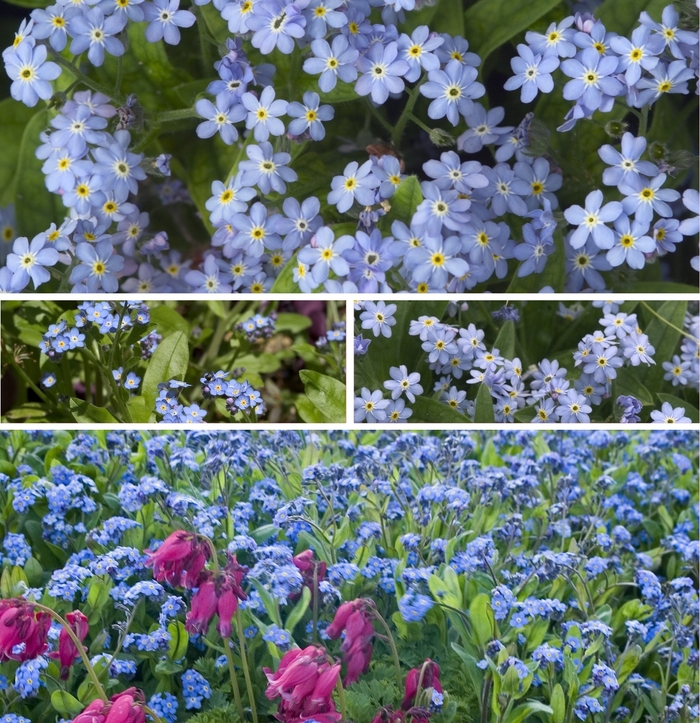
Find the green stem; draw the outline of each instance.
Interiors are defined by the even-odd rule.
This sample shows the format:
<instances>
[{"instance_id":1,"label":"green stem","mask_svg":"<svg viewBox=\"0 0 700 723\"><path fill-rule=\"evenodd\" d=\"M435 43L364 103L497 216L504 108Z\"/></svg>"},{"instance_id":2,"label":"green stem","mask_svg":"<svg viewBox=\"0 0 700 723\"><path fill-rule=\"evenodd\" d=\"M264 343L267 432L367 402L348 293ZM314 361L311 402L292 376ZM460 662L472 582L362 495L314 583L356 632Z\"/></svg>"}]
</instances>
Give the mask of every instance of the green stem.
<instances>
[{"instance_id":1,"label":"green stem","mask_svg":"<svg viewBox=\"0 0 700 723\"><path fill-rule=\"evenodd\" d=\"M240 609L236 613L237 627L239 642L240 654L251 710L253 723L258 723L256 707L254 695L246 653L245 638Z\"/></svg>"},{"instance_id":2,"label":"green stem","mask_svg":"<svg viewBox=\"0 0 700 723\"><path fill-rule=\"evenodd\" d=\"M367 105L371 113L389 133L393 133L394 129L392 125L388 122L374 105L372 105L371 101L367 98Z\"/></svg>"},{"instance_id":3,"label":"green stem","mask_svg":"<svg viewBox=\"0 0 700 723\"><path fill-rule=\"evenodd\" d=\"M338 695L340 709L342 718L340 719L343 721L347 721L347 713L344 689L340 676L339 676L336 684L336 688Z\"/></svg>"},{"instance_id":4,"label":"green stem","mask_svg":"<svg viewBox=\"0 0 700 723\"><path fill-rule=\"evenodd\" d=\"M120 94L123 74L123 55L119 55L117 61L117 73L115 83L114 91L114 95L117 96Z\"/></svg>"},{"instance_id":5,"label":"green stem","mask_svg":"<svg viewBox=\"0 0 700 723\"><path fill-rule=\"evenodd\" d=\"M373 614L376 619L381 625L383 627L387 637L391 651L396 673L399 690L403 685L403 678L397 649L390 629L387 623L378 611L375 604Z\"/></svg>"},{"instance_id":6,"label":"green stem","mask_svg":"<svg viewBox=\"0 0 700 723\"><path fill-rule=\"evenodd\" d=\"M642 106L640 117L638 133L637 136L641 137L645 136L647 129L648 118L649 110L649 105Z\"/></svg>"},{"instance_id":7,"label":"green stem","mask_svg":"<svg viewBox=\"0 0 700 723\"><path fill-rule=\"evenodd\" d=\"M243 710L242 702L234 665L233 659L228 640L227 639L224 643L228 665L229 674L232 688L241 723L245 721Z\"/></svg>"},{"instance_id":8,"label":"green stem","mask_svg":"<svg viewBox=\"0 0 700 723\"><path fill-rule=\"evenodd\" d=\"M19 364L13 359L11 355L7 355L9 356L8 360L13 369L20 375L25 382L42 400L46 404L55 408L56 405L50 399L29 377Z\"/></svg>"},{"instance_id":9,"label":"green stem","mask_svg":"<svg viewBox=\"0 0 700 723\"><path fill-rule=\"evenodd\" d=\"M646 302L641 302L642 306L644 306L647 310L666 324L673 329L678 332L683 336L697 343L699 340L690 334L669 322L669 321L659 314Z\"/></svg>"},{"instance_id":10,"label":"green stem","mask_svg":"<svg viewBox=\"0 0 700 723\"><path fill-rule=\"evenodd\" d=\"M128 423L132 422L130 414L125 404L123 403L119 394L119 390L110 369L106 371L108 372L104 375L108 382L112 390L114 400L119 412L123 417L122 421ZM104 366L100 360L91 352L85 346L81 351L99 368Z\"/></svg>"},{"instance_id":11,"label":"green stem","mask_svg":"<svg viewBox=\"0 0 700 723\"><path fill-rule=\"evenodd\" d=\"M409 119L430 135L432 131L427 125L414 115L409 113Z\"/></svg>"},{"instance_id":12,"label":"green stem","mask_svg":"<svg viewBox=\"0 0 700 723\"><path fill-rule=\"evenodd\" d=\"M158 113L157 118L158 125L159 124L176 121L189 118L198 118L200 117L195 108L193 106L192 108L180 109Z\"/></svg>"},{"instance_id":13,"label":"green stem","mask_svg":"<svg viewBox=\"0 0 700 723\"><path fill-rule=\"evenodd\" d=\"M422 82L420 82L410 91L408 100L394 128L392 135L392 142L394 146L398 147L400 142L403 131L412 113L414 107L419 95Z\"/></svg>"},{"instance_id":14,"label":"green stem","mask_svg":"<svg viewBox=\"0 0 700 723\"><path fill-rule=\"evenodd\" d=\"M152 717L155 722L156 723L163 723L163 721L162 720L154 710L148 706L143 705L143 708L144 712L151 717Z\"/></svg>"},{"instance_id":15,"label":"green stem","mask_svg":"<svg viewBox=\"0 0 700 723\"><path fill-rule=\"evenodd\" d=\"M79 654L90 678L99 696L103 700L107 702L108 698L90 662L82 642L77 636L63 617L50 608L39 603L33 602L29 603L35 607L47 613L57 622L61 625L71 639Z\"/></svg>"},{"instance_id":16,"label":"green stem","mask_svg":"<svg viewBox=\"0 0 700 723\"><path fill-rule=\"evenodd\" d=\"M47 49L50 55L53 60L71 73L75 78L94 91L102 93L116 102L120 105L124 104L125 100L121 95L116 93L104 85L91 79L91 78L84 74L57 52L49 45L46 45Z\"/></svg>"}]
</instances>

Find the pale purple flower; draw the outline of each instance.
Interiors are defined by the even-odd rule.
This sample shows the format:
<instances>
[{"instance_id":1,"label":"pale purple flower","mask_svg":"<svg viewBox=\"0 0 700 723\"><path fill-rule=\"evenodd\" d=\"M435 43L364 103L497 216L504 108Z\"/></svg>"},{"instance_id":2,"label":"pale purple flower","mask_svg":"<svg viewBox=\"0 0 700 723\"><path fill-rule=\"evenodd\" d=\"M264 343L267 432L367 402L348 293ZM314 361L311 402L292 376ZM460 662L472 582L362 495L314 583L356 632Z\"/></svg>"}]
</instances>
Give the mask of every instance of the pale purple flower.
<instances>
[{"instance_id":1,"label":"pale purple flower","mask_svg":"<svg viewBox=\"0 0 700 723\"><path fill-rule=\"evenodd\" d=\"M648 224L652 221L654 212L660 216L668 218L673 215L669 203L680 199L680 193L673 189L664 189L660 188L666 179L666 174L661 173L651 179L638 175L629 176L620 182L619 189L625 196L622 202L622 208L627 215L634 213L637 220Z\"/></svg>"},{"instance_id":2,"label":"pale purple flower","mask_svg":"<svg viewBox=\"0 0 700 723\"><path fill-rule=\"evenodd\" d=\"M79 284L85 283L88 293L93 293L101 289L108 293L115 293L118 289L118 281L115 273L121 271L124 265L124 258L115 254L110 240L101 240L94 246L89 243L78 243L76 250L76 256L83 262L72 269L70 280L72 284Z\"/></svg>"},{"instance_id":3,"label":"pale purple flower","mask_svg":"<svg viewBox=\"0 0 700 723\"><path fill-rule=\"evenodd\" d=\"M14 240L12 251L7 257L6 261L7 267L12 273L10 288L11 292L19 292L27 286L30 280L33 281L35 289L50 279L50 273L43 267L56 265L59 257L55 248L46 247L46 233L41 233L33 238L30 243L26 237L20 237Z\"/></svg>"},{"instance_id":4,"label":"pale purple flower","mask_svg":"<svg viewBox=\"0 0 700 723\"><path fill-rule=\"evenodd\" d=\"M611 167L604 170L602 179L604 184L610 186L619 186L620 182L632 175L643 174L649 176L655 176L659 170L653 162L639 160L645 151L647 143L646 139L642 137L635 138L631 133L627 132L622 136L621 145L621 151L617 151L612 145L603 145L598 151L600 158Z\"/></svg>"},{"instance_id":5,"label":"pale purple flower","mask_svg":"<svg viewBox=\"0 0 700 723\"><path fill-rule=\"evenodd\" d=\"M398 43L391 41L385 47L380 43L374 43L364 56L359 57L357 61L358 71L362 74L355 84L355 92L361 96L371 95L372 100L378 104L383 104L387 99L390 93L401 93L405 86L401 76L408 72L410 66L403 60L397 59L398 51Z\"/></svg>"},{"instance_id":6,"label":"pale purple flower","mask_svg":"<svg viewBox=\"0 0 700 723\"><path fill-rule=\"evenodd\" d=\"M225 144L232 145L238 138L238 131L233 124L246 118L247 113L245 107L239 103L232 104L232 99L226 98L217 98L217 105L206 99L199 99L194 106L198 114L206 120L198 125L196 129L197 136L201 138L209 138L218 133Z\"/></svg>"},{"instance_id":7,"label":"pale purple flower","mask_svg":"<svg viewBox=\"0 0 700 723\"><path fill-rule=\"evenodd\" d=\"M256 145L247 146L246 152L249 160L240 162L239 168L242 172L241 181L245 186L257 185L261 192L266 194L272 191L282 194L286 193L286 182L290 183L296 181L298 177L295 171L288 167L291 158L290 154L282 152L274 154L272 145L266 141Z\"/></svg>"},{"instance_id":8,"label":"pale purple flower","mask_svg":"<svg viewBox=\"0 0 700 723\"><path fill-rule=\"evenodd\" d=\"M347 39L342 34L334 37L331 46L325 39L316 39L311 44L311 49L315 57L309 58L304 61L303 68L306 73L313 74L320 73L319 88L324 92L329 92L335 87L338 77L347 84L357 79L357 70L354 64L359 55L359 51L355 48L349 46Z\"/></svg>"},{"instance_id":9,"label":"pale purple flower","mask_svg":"<svg viewBox=\"0 0 700 723\"><path fill-rule=\"evenodd\" d=\"M670 424L680 423L687 424L693 423L689 417L685 416L685 407L678 407L674 408L670 403L664 402L660 411L658 410L651 411L651 418L653 423Z\"/></svg>"},{"instance_id":10,"label":"pale purple flower","mask_svg":"<svg viewBox=\"0 0 700 723\"><path fill-rule=\"evenodd\" d=\"M527 45L518 44L517 48L520 57L511 58L511 67L515 75L507 80L504 86L505 90L514 90L521 87L520 101L527 104L536 98L538 91L548 93L552 91L554 86L551 73L559 67L559 59L556 54L546 55L534 55L532 51Z\"/></svg>"},{"instance_id":11,"label":"pale purple flower","mask_svg":"<svg viewBox=\"0 0 700 723\"><path fill-rule=\"evenodd\" d=\"M574 249L579 249L585 245L589 237L592 237L597 247L603 249L611 249L615 240L612 230L604 224L613 221L624 211L621 202L611 202L603 205L603 194L599 189L587 194L585 209L577 205L571 206L563 212L568 223L579 226L570 237L569 242Z\"/></svg>"},{"instance_id":12,"label":"pale purple flower","mask_svg":"<svg viewBox=\"0 0 700 723\"><path fill-rule=\"evenodd\" d=\"M334 177L331 184L332 191L328 196L328 203L335 205L338 211L343 213L350 209L355 199L363 206L371 206L374 202L374 193L373 189L380 185L380 181L372 173L372 161L368 160L360 166L357 162L353 161L346 166L343 175Z\"/></svg>"},{"instance_id":13,"label":"pale purple flower","mask_svg":"<svg viewBox=\"0 0 700 723\"><path fill-rule=\"evenodd\" d=\"M61 74L61 68L53 62L46 62L47 50L44 45L33 46L28 42L22 42L10 52L4 55L5 70L13 82L10 88L12 98L23 103L29 107L34 107L39 99L49 100L53 94L53 90L49 81L54 80Z\"/></svg>"},{"instance_id":14,"label":"pale purple flower","mask_svg":"<svg viewBox=\"0 0 700 723\"><path fill-rule=\"evenodd\" d=\"M285 54L290 54L295 46L294 39L304 37L306 20L302 14L299 6L283 0L267 0L255 3L252 16L247 21L248 28L254 31L252 42L253 47L260 49L262 54L270 54L275 47Z\"/></svg>"},{"instance_id":15,"label":"pale purple flower","mask_svg":"<svg viewBox=\"0 0 700 723\"><path fill-rule=\"evenodd\" d=\"M606 258L613 268L625 263L633 269L642 269L645 264L645 254L651 254L655 249L656 245L653 239L647 235L650 223L634 220L631 224L628 216L623 213L614 221L615 231L615 245L606 253Z\"/></svg>"},{"instance_id":16,"label":"pale purple flower","mask_svg":"<svg viewBox=\"0 0 700 723\"><path fill-rule=\"evenodd\" d=\"M88 58L95 67L103 64L105 51L114 56L124 55L125 49L121 41L113 36L122 31L128 19L123 15L118 16L112 15L106 18L99 7L93 7L82 14L78 14L70 20L69 31L73 39L70 48L71 53L78 55L88 49Z\"/></svg>"},{"instance_id":17,"label":"pale purple flower","mask_svg":"<svg viewBox=\"0 0 700 723\"><path fill-rule=\"evenodd\" d=\"M610 45L612 50L619 55L618 72L624 71L625 84L632 87L641 77L642 69L651 70L656 67L659 61L658 55L662 52L665 46L664 38L658 34L651 37L651 29L640 25L632 33L631 40L622 36L618 36L610 38Z\"/></svg>"},{"instance_id":18,"label":"pale purple flower","mask_svg":"<svg viewBox=\"0 0 700 723\"><path fill-rule=\"evenodd\" d=\"M485 93L485 87L475 80L478 74L475 68L462 64L456 60L450 60L443 70L433 70L428 73L429 82L420 85L420 93L426 97L433 99L428 109L428 116L434 120L446 117L454 127L458 124L460 114L465 116L471 113L474 105L472 99L482 97Z\"/></svg>"},{"instance_id":19,"label":"pale purple flower","mask_svg":"<svg viewBox=\"0 0 700 723\"><path fill-rule=\"evenodd\" d=\"M303 104L295 101L288 104L286 112L289 117L294 118L288 125L288 131L291 135L300 136L308 131L311 138L316 141L322 140L325 136L325 130L322 121L331 121L335 112L332 106L328 105L320 106L320 98L318 94L313 92L305 92L303 96Z\"/></svg>"},{"instance_id":20,"label":"pale purple flower","mask_svg":"<svg viewBox=\"0 0 700 723\"><path fill-rule=\"evenodd\" d=\"M561 63L562 72L573 79L565 84L563 91L563 95L566 100L577 100L590 112L600 108L603 101L603 95L613 97L622 94L624 89L622 83L612 76L617 70L618 56L602 56L594 48L587 48L580 53L579 59L570 58Z\"/></svg>"},{"instance_id":21,"label":"pale purple flower","mask_svg":"<svg viewBox=\"0 0 700 723\"><path fill-rule=\"evenodd\" d=\"M254 136L257 141L267 141L270 135L280 136L285 133L284 123L277 117L285 114L289 103L282 99L275 99L275 89L271 86L267 86L263 90L259 98L251 92L246 92L240 100L248 111L246 125L247 129L254 129Z\"/></svg>"}]
</instances>

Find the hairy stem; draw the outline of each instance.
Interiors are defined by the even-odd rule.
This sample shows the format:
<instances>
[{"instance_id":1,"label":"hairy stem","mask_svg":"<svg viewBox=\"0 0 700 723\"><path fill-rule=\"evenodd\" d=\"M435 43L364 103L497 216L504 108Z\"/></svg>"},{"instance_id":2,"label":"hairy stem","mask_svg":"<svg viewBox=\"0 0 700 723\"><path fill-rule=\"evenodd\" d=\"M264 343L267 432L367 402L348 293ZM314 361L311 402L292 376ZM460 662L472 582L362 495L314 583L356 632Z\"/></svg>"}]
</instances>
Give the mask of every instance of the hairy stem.
<instances>
[{"instance_id":1,"label":"hairy stem","mask_svg":"<svg viewBox=\"0 0 700 723\"><path fill-rule=\"evenodd\" d=\"M240 610L238 610L235 615L237 622L237 627L239 642L241 662L249 698L253 722L254 723L258 722L254 695L247 658L243 625Z\"/></svg>"}]
</instances>

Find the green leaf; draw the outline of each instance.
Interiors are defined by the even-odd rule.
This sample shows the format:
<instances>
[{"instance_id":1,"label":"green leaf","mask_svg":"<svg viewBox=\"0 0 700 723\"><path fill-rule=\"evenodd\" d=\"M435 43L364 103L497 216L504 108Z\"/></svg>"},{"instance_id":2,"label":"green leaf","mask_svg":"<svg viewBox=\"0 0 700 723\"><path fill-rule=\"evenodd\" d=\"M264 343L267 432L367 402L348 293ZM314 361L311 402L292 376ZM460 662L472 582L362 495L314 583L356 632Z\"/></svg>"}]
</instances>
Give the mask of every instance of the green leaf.
<instances>
[{"instance_id":1,"label":"green leaf","mask_svg":"<svg viewBox=\"0 0 700 723\"><path fill-rule=\"evenodd\" d=\"M275 329L278 331L288 331L294 334L298 333L310 327L312 323L312 321L309 317L293 313L283 313L278 314L275 325Z\"/></svg>"},{"instance_id":2,"label":"green leaf","mask_svg":"<svg viewBox=\"0 0 700 723\"><path fill-rule=\"evenodd\" d=\"M673 407L683 407L685 410L685 416L689 417L692 423L699 423L699 409L688 402L673 395L665 393L657 393L657 396L662 403L667 402Z\"/></svg>"},{"instance_id":3,"label":"green leaf","mask_svg":"<svg viewBox=\"0 0 700 723\"><path fill-rule=\"evenodd\" d=\"M461 596L457 595L451 588L450 584L436 574L431 574L428 580L428 587L433 596L436 601L457 609L461 609Z\"/></svg>"},{"instance_id":4,"label":"green leaf","mask_svg":"<svg viewBox=\"0 0 700 723\"><path fill-rule=\"evenodd\" d=\"M564 692L561 684L557 683L553 689L550 701L552 708L552 723L564 723L566 710L566 705Z\"/></svg>"},{"instance_id":5,"label":"green leaf","mask_svg":"<svg viewBox=\"0 0 700 723\"><path fill-rule=\"evenodd\" d=\"M294 403L296 410L303 422L310 423L328 423L331 421L308 397L299 395Z\"/></svg>"},{"instance_id":6,"label":"green leaf","mask_svg":"<svg viewBox=\"0 0 700 723\"><path fill-rule=\"evenodd\" d=\"M152 404L157 396L159 383L174 379L183 380L186 373L189 361L189 350L187 337L182 331L176 331L160 343L152 356L144 376L142 388L144 398Z\"/></svg>"},{"instance_id":7,"label":"green leaf","mask_svg":"<svg viewBox=\"0 0 700 723\"><path fill-rule=\"evenodd\" d=\"M614 382L615 386L615 398L620 395L630 395L635 397L645 406L654 405L654 399L652 394L647 388L639 379L639 368L632 367L628 368L622 367L617 372L617 376Z\"/></svg>"},{"instance_id":8,"label":"green leaf","mask_svg":"<svg viewBox=\"0 0 700 723\"><path fill-rule=\"evenodd\" d=\"M595 11L596 18L604 24L606 30L618 33L623 36L628 36L637 25L639 16L642 11L647 11L655 21L660 21L662 12L665 6L670 3L666 0L605 0Z\"/></svg>"},{"instance_id":9,"label":"green leaf","mask_svg":"<svg viewBox=\"0 0 700 723\"><path fill-rule=\"evenodd\" d=\"M512 360L515 355L515 329L513 321L506 321L500 331L492 348L498 349L500 353L505 359Z\"/></svg>"},{"instance_id":10,"label":"green leaf","mask_svg":"<svg viewBox=\"0 0 700 723\"><path fill-rule=\"evenodd\" d=\"M519 0L478 0L475 4L468 8L464 15L465 38L469 41L470 49L481 57L483 63L490 53L511 39L523 33L538 19L560 4L560 0L530 0L526 2Z\"/></svg>"},{"instance_id":11,"label":"green leaf","mask_svg":"<svg viewBox=\"0 0 700 723\"><path fill-rule=\"evenodd\" d=\"M670 300L665 302L660 306L653 302L649 305L656 313L646 327L641 330L647 335L659 358L657 364L640 371L640 381L649 389L653 390L663 387L664 370L661 362L665 355L671 355L678 345L683 327L688 301ZM643 311L648 311L642 302L641 307Z\"/></svg>"},{"instance_id":12,"label":"green leaf","mask_svg":"<svg viewBox=\"0 0 700 723\"><path fill-rule=\"evenodd\" d=\"M40 562L33 556L28 559L23 568L27 578L28 584L32 587L40 587L43 579L43 569Z\"/></svg>"},{"instance_id":13,"label":"green leaf","mask_svg":"<svg viewBox=\"0 0 700 723\"><path fill-rule=\"evenodd\" d=\"M36 111L11 98L5 98L0 103L0 116L2 120L0 127L0 146L3 150L0 156L0 206L4 206L14 201L14 181L17 168L22 138L25 128Z\"/></svg>"},{"instance_id":14,"label":"green leaf","mask_svg":"<svg viewBox=\"0 0 700 723\"><path fill-rule=\"evenodd\" d=\"M125 403L128 409L133 423L146 423L150 421L155 421L155 413L153 409L147 405L143 396L133 396Z\"/></svg>"},{"instance_id":15,"label":"green leaf","mask_svg":"<svg viewBox=\"0 0 700 723\"><path fill-rule=\"evenodd\" d=\"M167 654L169 659L173 661L179 660L184 657L188 647L189 636L182 621L174 621L168 625L167 630L171 637Z\"/></svg>"},{"instance_id":16,"label":"green leaf","mask_svg":"<svg viewBox=\"0 0 700 723\"><path fill-rule=\"evenodd\" d=\"M474 598L469 607L469 611L474 640L473 642L482 647L486 645L494 636L494 629L495 621L493 611L491 607L489 595L485 593L480 593Z\"/></svg>"},{"instance_id":17,"label":"green leaf","mask_svg":"<svg viewBox=\"0 0 700 723\"><path fill-rule=\"evenodd\" d=\"M476 399L475 415L474 420L475 423L494 423L495 419L494 415L493 400L490 389L483 381L479 386L479 388Z\"/></svg>"},{"instance_id":18,"label":"green leaf","mask_svg":"<svg viewBox=\"0 0 700 723\"><path fill-rule=\"evenodd\" d=\"M87 601L92 611L98 613L103 609L110 599L110 591L113 585L100 577L94 577L89 584L88 596Z\"/></svg>"},{"instance_id":19,"label":"green leaf","mask_svg":"<svg viewBox=\"0 0 700 723\"><path fill-rule=\"evenodd\" d=\"M285 622L285 628L289 633L293 633L295 627L301 620L308 609L311 598L311 590L307 587L303 587L301 599L296 604L289 614Z\"/></svg>"},{"instance_id":20,"label":"green leaf","mask_svg":"<svg viewBox=\"0 0 700 723\"><path fill-rule=\"evenodd\" d=\"M40 143L39 134L48 127L48 111L44 110L32 116L26 125L19 150L15 180L15 209L18 235L31 238L49 228L52 221L61 222L66 215L66 211L58 195L48 192L45 185L45 176L42 170L43 162L35 156L35 152Z\"/></svg>"},{"instance_id":21,"label":"green leaf","mask_svg":"<svg viewBox=\"0 0 700 723\"><path fill-rule=\"evenodd\" d=\"M165 338L176 331L180 331L189 337L191 329L189 323L176 311L170 307L163 304L151 309L150 316L151 322L155 324L159 333Z\"/></svg>"},{"instance_id":22,"label":"green leaf","mask_svg":"<svg viewBox=\"0 0 700 723\"><path fill-rule=\"evenodd\" d=\"M618 660L616 664L616 670L618 682L621 684L634 672L640 659L642 654L642 650L640 646L635 644L628 648L622 656Z\"/></svg>"},{"instance_id":23,"label":"green leaf","mask_svg":"<svg viewBox=\"0 0 700 723\"><path fill-rule=\"evenodd\" d=\"M470 423L470 419L459 411L442 402L432 398L423 396L418 396L412 406L413 414L410 418L410 422L443 423Z\"/></svg>"},{"instance_id":24,"label":"green leaf","mask_svg":"<svg viewBox=\"0 0 700 723\"><path fill-rule=\"evenodd\" d=\"M70 398L69 403L69 410L75 421L82 423L93 423L109 424L118 423L118 421L107 409L97 407L85 401L75 398Z\"/></svg>"},{"instance_id":25,"label":"green leaf","mask_svg":"<svg viewBox=\"0 0 700 723\"><path fill-rule=\"evenodd\" d=\"M531 701L515 708L506 719L506 723L520 723L533 714L539 712L551 715L553 713L553 709L549 706L536 701ZM510 668L514 670L514 667Z\"/></svg>"},{"instance_id":26,"label":"green leaf","mask_svg":"<svg viewBox=\"0 0 700 723\"><path fill-rule=\"evenodd\" d=\"M61 715L71 718L75 716L83 710L85 706L79 700L63 690L54 690L51 696L51 703L54 709Z\"/></svg>"},{"instance_id":27,"label":"green leaf","mask_svg":"<svg viewBox=\"0 0 700 723\"><path fill-rule=\"evenodd\" d=\"M668 294L698 294L698 288L689 285L672 282L656 281L650 282L637 282L632 284L630 288L630 293L649 294L655 293Z\"/></svg>"},{"instance_id":28,"label":"green leaf","mask_svg":"<svg viewBox=\"0 0 700 723\"><path fill-rule=\"evenodd\" d=\"M388 230L395 219L408 225L419 204L423 201L423 196L418 177L411 174L402 181L389 201L391 207L386 216L382 218L380 228Z\"/></svg>"},{"instance_id":29,"label":"green leaf","mask_svg":"<svg viewBox=\"0 0 700 723\"><path fill-rule=\"evenodd\" d=\"M269 293L300 293L299 285L294 280L293 274L298 264L297 253L295 253L286 264L273 284Z\"/></svg>"},{"instance_id":30,"label":"green leaf","mask_svg":"<svg viewBox=\"0 0 700 723\"><path fill-rule=\"evenodd\" d=\"M346 385L332 377L308 370L300 370L300 377L305 387L305 394L315 406L332 422L346 422Z\"/></svg>"}]
</instances>

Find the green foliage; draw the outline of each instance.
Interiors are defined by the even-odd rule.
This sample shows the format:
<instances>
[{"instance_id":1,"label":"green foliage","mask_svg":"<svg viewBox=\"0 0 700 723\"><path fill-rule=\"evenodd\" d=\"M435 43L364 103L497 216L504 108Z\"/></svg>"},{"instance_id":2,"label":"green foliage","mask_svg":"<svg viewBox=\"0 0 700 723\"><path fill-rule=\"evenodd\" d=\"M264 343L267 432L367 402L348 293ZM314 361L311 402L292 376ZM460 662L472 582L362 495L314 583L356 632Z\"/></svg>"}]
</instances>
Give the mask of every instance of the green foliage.
<instances>
[{"instance_id":1,"label":"green foliage","mask_svg":"<svg viewBox=\"0 0 700 723\"><path fill-rule=\"evenodd\" d=\"M328 422L344 422L346 414L346 386L342 382L317 372L302 370L299 375L305 387L305 393L308 398L315 406Z\"/></svg>"},{"instance_id":2,"label":"green foliage","mask_svg":"<svg viewBox=\"0 0 700 723\"><path fill-rule=\"evenodd\" d=\"M390 679L379 679L375 678L370 680L361 680L346 689L345 693L348 717L354 723L370 723L380 708L385 707L397 708L400 702L402 694L397 687L394 681Z\"/></svg>"}]
</instances>

